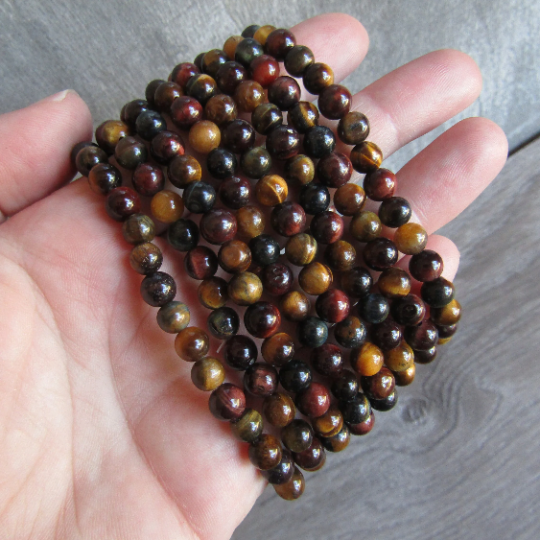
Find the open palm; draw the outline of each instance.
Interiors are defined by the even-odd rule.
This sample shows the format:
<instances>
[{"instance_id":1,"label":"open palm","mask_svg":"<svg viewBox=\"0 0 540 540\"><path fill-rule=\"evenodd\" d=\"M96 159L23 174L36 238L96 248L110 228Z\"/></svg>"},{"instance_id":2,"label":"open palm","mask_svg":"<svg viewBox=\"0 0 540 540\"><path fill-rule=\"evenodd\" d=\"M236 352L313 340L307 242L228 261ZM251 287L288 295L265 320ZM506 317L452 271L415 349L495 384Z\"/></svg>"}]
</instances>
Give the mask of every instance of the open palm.
<instances>
[{"instance_id":1,"label":"open palm","mask_svg":"<svg viewBox=\"0 0 540 540\"><path fill-rule=\"evenodd\" d=\"M173 336L162 333L155 321L155 310L143 303L138 292L140 278L128 266L129 248L122 239L119 225L106 217L102 198L92 193L83 179L62 187L72 174L68 152L75 143L91 138L91 119L87 107L75 93L68 92L0 117L0 210L10 217L0 228L0 538L140 539L229 538L265 485L246 458L246 449L232 438L227 425L220 424L207 411L207 395L192 387L188 366L174 354ZM365 113L372 123L370 138L380 146L386 156L460 112L476 98L482 86L478 68L469 57L455 50L433 52L391 73L354 96L354 108ZM506 158L506 140L501 130L487 119L473 118L457 123L398 172L398 195L406 197L429 234L459 214L499 172ZM293 28L299 42L310 46L318 59L332 65L338 82L357 67L367 51L368 38L361 24L347 16L335 14L316 17ZM180 257L164 247L166 262L163 269L177 278L179 297L192 306L192 321L201 325L205 314L197 311L192 281L184 275ZM432 236L429 245L444 257L446 277L453 279L460 256L454 244L444 237Z\"/></svg>"}]
</instances>

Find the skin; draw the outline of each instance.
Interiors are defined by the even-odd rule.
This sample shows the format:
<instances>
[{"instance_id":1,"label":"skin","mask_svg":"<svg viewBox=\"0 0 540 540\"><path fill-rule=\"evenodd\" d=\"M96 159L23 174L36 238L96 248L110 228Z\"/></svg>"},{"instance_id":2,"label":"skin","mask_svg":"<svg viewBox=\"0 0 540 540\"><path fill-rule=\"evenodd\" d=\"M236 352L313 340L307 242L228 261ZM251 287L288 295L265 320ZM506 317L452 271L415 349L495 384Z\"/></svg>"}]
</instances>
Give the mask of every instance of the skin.
<instances>
[{"instance_id":1,"label":"skin","mask_svg":"<svg viewBox=\"0 0 540 540\"><path fill-rule=\"evenodd\" d=\"M189 366L174 354L173 336L162 333L155 322L155 310L144 304L138 293L140 278L128 267L129 248L122 239L119 224L107 218L102 197L92 193L84 179L65 185L74 174L68 159L73 144L91 138L91 118L86 104L71 90L0 117L0 211L11 218L0 225L0 461L0 529L6 538L213 539L229 538L266 485L248 461L246 449L232 438L227 424L220 423L207 412L207 395L192 387ZM372 125L370 139L382 147L385 157L454 116L478 98L482 84L478 67L470 57L455 50L440 50L415 60L375 82L354 97L354 108L366 113ZM466 208L498 174L507 156L507 141L501 129L485 118L471 118L457 123L398 171L398 195L408 198L419 222L431 234ZM358 67L368 50L368 36L359 22L344 14L330 14L314 18L293 28L299 42L312 48L317 59L334 67L336 83ZM459 251L450 239L433 234L427 246L443 255L446 277L452 280L459 264ZM178 297L192 306L192 323L204 326L205 312L198 304L191 282L180 279ZM182 260L162 245L165 257L164 271L183 277Z\"/></svg>"}]
</instances>

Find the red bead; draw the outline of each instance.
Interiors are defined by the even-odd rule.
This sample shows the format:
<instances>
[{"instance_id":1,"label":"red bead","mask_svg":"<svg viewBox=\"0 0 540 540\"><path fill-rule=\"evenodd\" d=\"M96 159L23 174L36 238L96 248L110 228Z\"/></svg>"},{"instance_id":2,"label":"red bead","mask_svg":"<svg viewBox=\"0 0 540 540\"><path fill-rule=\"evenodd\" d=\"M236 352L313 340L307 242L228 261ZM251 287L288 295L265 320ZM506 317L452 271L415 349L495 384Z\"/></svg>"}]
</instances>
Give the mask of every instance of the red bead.
<instances>
[{"instance_id":1,"label":"red bead","mask_svg":"<svg viewBox=\"0 0 540 540\"><path fill-rule=\"evenodd\" d=\"M393 196L397 185L397 180L394 173L387 169L381 168L367 174L364 179L363 186L367 196L374 201L382 201Z\"/></svg>"},{"instance_id":2,"label":"red bead","mask_svg":"<svg viewBox=\"0 0 540 540\"><path fill-rule=\"evenodd\" d=\"M206 246L199 246L190 250L186 255L184 259L185 268L188 274L193 278L198 280L202 280L210 278L216 273L218 265L218 259L214 252Z\"/></svg>"},{"instance_id":3,"label":"red bead","mask_svg":"<svg viewBox=\"0 0 540 540\"><path fill-rule=\"evenodd\" d=\"M395 265L398 259L398 251L394 243L386 238L382 237L379 237L367 243L364 249L363 256L368 267L374 270L381 271L391 267Z\"/></svg>"},{"instance_id":4,"label":"red bead","mask_svg":"<svg viewBox=\"0 0 540 540\"><path fill-rule=\"evenodd\" d=\"M268 87L268 100L278 106L283 112L283 110L287 111L293 107L299 102L301 93L300 88L296 80L291 77L285 76L280 76Z\"/></svg>"},{"instance_id":5,"label":"red bead","mask_svg":"<svg viewBox=\"0 0 540 540\"><path fill-rule=\"evenodd\" d=\"M337 84L333 84L324 89L320 94L318 102L320 113L327 118L335 120L339 119L346 115L349 111L352 103L352 96L348 89L342 85Z\"/></svg>"},{"instance_id":6,"label":"red bead","mask_svg":"<svg viewBox=\"0 0 540 540\"><path fill-rule=\"evenodd\" d=\"M372 430L375 423L375 416L373 411L371 411L370 416L364 421L357 424L348 424L349 429L352 434L359 436L364 435L368 433Z\"/></svg>"},{"instance_id":7,"label":"red bead","mask_svg":"<svg viewBox=\"0 0 540 540\"><path fill-rule=\"evenodd\" d=\"M134 189L140 194L144 196L153 196L158 192L163 190L165 185L165 179L162 171L160 167L147 163L143 163L138 165L133 174L132 181Z\"/></svg>"},{"instance_id":8,"label":"red bead","mask_svg":"<svg viewBox=\"0 0 540 540\"><path fill-rule=\"evenodd\" d=\"M109 192L106 201L105 207L108 215L113 219L117 221L123 221L133 214L139 213L141 208L139 195L134 190L128 187L118 187Z\"/></svg>"},{"instance_id":9,"label":"red bead","mask_svg":"<svg viewBox=\"0 0 540 540\"><path fill-rule=\"evenodd\" d=\"M260 301L248 307L244 315L244 321L246 328L251 335L258 338L266 338L276 333L281 323L281 316L277 307L269 302Z\"/></svg>"},{"instance_id":10,"label":"red bead","mask_svg":"<svg viewBox=\"0 0 540 540\"><path fill-rule=\"evenodd\" d=\"M316 437L314 437L311 446L307 449L299 453L293 453L293 457L298 466L307 471L315 471L320 469L324 465L326 458L326 454L320 440Z\"/></svg>"},{"instance_id":11,"label":"red bead","mask_svg":"<svg viewBox=\"0 0 540 540\"><path fill-rule=\"evenodd\" d=\"M343 154L336 152L334 152L320 159L316 168L317 175L321 183L331 188L338 188L344 185L350 180L353 170L351 162L348 157Z\"/></svg>"},{"instance_id":12,"label":"red bead","mask_svg":"<svg viewBox=\"0 0 540 540\"><path fill-rule=\"evenodd\" d=\"M284 202L273 209L271 217L271 222L272 226L277 233L283 236L290 237L304 231L306 223L306 215L304 210L299 204L292 202Z\"/></svg>"},{"instance_id":13,"label":"red bead","mask_svg":"<svg viewBox=\"0 0 540 540\"><path fill-rule=\"evenodd\" d=\"M266 40L265 47L266 52L278 60L283 61L288 53L296 44L296 40L294 35L289 29L276 29L269 34Z\"/></svg>"},{"instance_id":14,"label":"red bead","mask_svg":"<svg viewBox=\"0 0 540 540\"><path fill-rule=\"evenodd\" d=\"M277 390L278 380L278 375L276 369L265 363L255 363L246 370L244 377L244 386L246 391L252 395L258 397L266 397L272 395Z\"/></svg>"},{"instance_id":15,"label":"red bead","mask_svg":"<svg viewBox=\"0 0 540 540\"><path fill-rule=\"evenodd\" d=\"M384 366L378 373L372 376L364 377L361 378L361 383L364 393L371 399L385 399L392 393L395 387L395 378L391 371Z\"/></svg>"},{"instance_id":16,"label":"red bead","mask_svg":"<svg viewBox=\"0 0 540 540\"><path fill-rule=\"evenodd\" d=\"M215 77L217 83L221 91L226 94L231 95L233 94L237 87L243 80L247 79L248 74L246 69L240 64L234 61L228 61L219 67Z\"/></svg>"},{"instance_id":17,"label":"red bead","mask_svg":"<svg viewBox=\"0 0 540 540\"><path fill-rule=\"evenodd\" d=\"M246 400L245 395L241 388L230 383L224 383L213 391L209 399L209 407L212 414L219 420L232 420L240 418L244 412L246 407Z\"/></svg>"},{"instance_id":18,"label":"red bead","mask_svg":"<svg viewBox=\"0 0 540 540\"><path fill-rule=\"evenodd\" d=\"M203 108L200 102L195 98L188 96L181 96L173 102L170 112L171 119L174 124L181 129L188 129L203 118Z\"/></svg>"},{"instance_id":19,"label":"red bead","mask_svg":"<svg viewBox=\"0 0 540 540\"><path fill-rule=\"evenodd\" d=\"M178 134L168 131L162 131L152 139L150 149L152 157L159 163L163 165L168 165L173 158L183 155L185 151L183 139Z\"/></svg>"},{"instance_id":20,"label":"red bead","mask_svg":"<svg viewBox=\"0 0 540 540\"><path fill-rule=\"evenodd\" d=\"M171 73L170 78L171 81L176 83L183 89L185 89L187 83L190 78L200 72L199 68L195 64L188 62L184 62L179 64L175 67Z\"/></svg>"},{"instance_id":21,"label":"red bead","mask_svg":"<svg viewBox=\"0 0 540 540\"><path fill-rule=\"evenodd\" d=\"M323 244L329 244L335 242L341 238L343 234L344 225L343 218L335 212L330 211L326 211L315 215L310 224L311 233L317 241Z\"/></svg>"},{"instance_id":22,"label":"red bead","mask_svg":"<svg viewBox=\"0 0 540 540\"><path fill-rule=\"evenodd\" d=\"M313 382L308 388L298 393L296 397L296 404L298 408L304 415L316 418L326 413L330 406L331 400L330 394L327 388L322 384Z\"/></svg>"},{"instance_id":23,"label":"red bead","mask_svg":"<svg viewBox=\"0 0 540 540\"><path fill-rule=\"evenodd\" d=\"M331 289L322 294L317 298L316 305L316 311L319 317L326 322L335 323L341 322L343 320L349 315L350 309L350 301L348 297L344 292L337 289Z\"/></svg>"},{"instance_id":24,"label":"red bead","mask_svg":"<svg viewBox=\"0 0 540 540\"><path fill-rule=\"evenodd\" d=\"M234 214L228 210L224 209L213 209L203 215L199 225L201 234L209 243L219 245L231 240L235 237L237 230L237 223Z\"/></svg>"},{"instance_id":25,"label":"red bead","mask_svg":"<svg viewBox=\"0 0 540 540\"><path fill-rule=\"evenodd\" d=\"M267 55L263 55L254 59L250 66L250 68L253 80L257 82L264 88L268 87L278 78L280 70L278 62L271 56Z\"/></svg>"},{"instance_id":26,"label":"red bead","mask_svg":"<svg viewBox=\"0 0 540 540\"><path fill-rule=\"evenodd\" d=\"M341 350L338 346L327 343L312 350L310 358L313 368L322 375L327 376L332 376L332 377L340 375L343 369L343 363L344 363Z\"/></svg>"},{"instance_id":27,"label":"red bead","mask_svg":"<svg viewBox=\"0 0 540 540\"><path fill-rule=\"evenodd\" d=\"M261 282L262 280L264 290L270 294L276 296L280 296L288 292L292 289L294 278L290 268L286 265L278 262L265 266L261 273Z\"/></svg>"}]
</instances>

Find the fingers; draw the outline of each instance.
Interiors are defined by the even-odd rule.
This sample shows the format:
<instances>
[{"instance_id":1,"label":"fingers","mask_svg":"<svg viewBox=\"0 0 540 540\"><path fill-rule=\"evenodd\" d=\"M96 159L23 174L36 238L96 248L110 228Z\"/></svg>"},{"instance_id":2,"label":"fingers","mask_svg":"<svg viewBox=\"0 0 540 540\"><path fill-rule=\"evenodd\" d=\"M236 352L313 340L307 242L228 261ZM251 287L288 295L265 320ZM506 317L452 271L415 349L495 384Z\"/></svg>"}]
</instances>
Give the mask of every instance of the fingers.
<instances>
[{"instance_id":1,"label":"fingers","mask_svg":"<svg viewBox=\"0 0 540 540\"><path fill-rule=\"evenodd\" d=\"M51 96L28 107L0 116L0 147L2 151L0 155L0 212L8 216L13 214L39 200L70 180L75 172L70 163L70 151L75 144L83 140L90 140L92 133L92 124L90 112L81 98L72 89Z\"/></svg>"}]
</instances>

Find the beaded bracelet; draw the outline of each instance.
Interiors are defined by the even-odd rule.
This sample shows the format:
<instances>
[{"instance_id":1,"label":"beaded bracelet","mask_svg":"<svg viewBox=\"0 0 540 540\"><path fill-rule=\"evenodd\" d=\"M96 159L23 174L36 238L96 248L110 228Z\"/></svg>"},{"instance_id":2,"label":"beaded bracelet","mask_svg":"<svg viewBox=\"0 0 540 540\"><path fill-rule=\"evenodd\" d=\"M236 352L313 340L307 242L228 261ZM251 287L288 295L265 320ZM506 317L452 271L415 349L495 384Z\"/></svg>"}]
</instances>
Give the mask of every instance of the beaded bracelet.
<instances>
[{"instance_id":1,"label":"beaded bracelet","mask_svg":"<svg viewBox=\"0 0 540 540\"><path fill-rule=\"evenodd\" d=\"M312 51L297 44L290 30L253 26L226 40L223 51L215 49L174 67L168 81L154 80L146 87L146 100L132 100L121 109L121 121L107 120L96 129L96 144L79 143L71 155L94 191L107 195L106 208L110 217L123 222L124 239L135 245L129 258L133 269L146 276L140 286L144 301L159 308L157 320L164 332L176 333L175 350L180 357L193 363L192 380L199 389L211 392L209 405L214 417L231 421L234 435L250 444L250 458L284 499L295 500L304 490L304 478L294 463L308 472L324 466L325 450L340 451L348 445L350 434L363 435L373 429L374 410L389 410L398 402L395 386L411 384L416 364L434 360L437 344L447 342L456 330L461 311L451 283L441 277L444 262L436 252L425 249L428 235L420 225L409 222L412 212L407 200L395 196L396 176L382 167L382 151L368 140L369 124L363 113L351 111L352 95L343 85L334 84L331 67L315 61ZM244 386L249 395L263 398L262 410L269 425L280 429L283 448L274 434L263 434L262 414L247 406L243 389L225 381L225 368L218 358L208 355L211 339L201 328L189 327L189 307L175 300L175 279L159 270L163 259L160 249L153 243L155 222L141 211L140 196L151 197L150 212L161 223L167 224L166 238L174 249L186 253L183 264L189 276L201 282L197 294L202 305L212 310L207 323L212 336L224 340L223 359L230 368L245 371ZM253 194L260 205L271 209L270 223L276 234L287 239L283 252L289 264L302 268L297 278L301 290L293 290L294 273L281 259L281 244L265 231L265 213L251 203L252 189L249 179L257 180ZM186 154L182 136L169 130L164 113L179 130L189 130L188 139L195 152L206 157L206 172L220 183L218 194L204 173L199 159ZM226 305L229 300L245 309L244 326L253 337L264 340L260 350L266 363L257 363L258 351L253 339L239 334L238 311ZM363 261L371 271L381 272L375 284L370 270L356 265L357 252L352 243L345 239L344 217L351 217L348 233L350 240L363 243ZM341 143L353 146L349 157L336 151L336 137L330 128L319 124L319 113L329 120L339 120L336 131ZM420 297L411 293L411 277L395 265L399 254L410 255L409 274L421 284ZM289 333L279 332L282 316L296 326L300 351ZM294 77L301 78L307 91L318 96L318 106L300 99L300 88ZM108 159L113 154L118 166L132 171L131 187L122 187L122 174ZM316 381L308 363L295 358L295 351L307 353L318 377ZM344 368L343 349L351 349L350 362L356 374ZM362 187L349 182L354 170L365 175ZM377 213L363 209L367 198L380 203ZM199 224L182 216L185 206L192 215L202 214ZM319 244L327 245L323 262L316 260ZM382 235L383 226L396 229L391 240ZM233 276L228 281L215 275L219 267ZM284 162L282 175L271 173L277 162ZM309 421L295 418L295 403ZM308 296L317 296L313 317ZM334 343L328 343L329 326L334 328ZM279 75L281 61L291 77ZM165 188L166 179L183 194ZM337 273L342 289L332 288ZM358 317L350 314L357 298ZM214 208L218 196L225 208ZM334 406L324 378L329 379ZM296 399L277 389L278 383ZM251 114L251 123L238 116ZM211 246L221 246L216 256ZM279 307L270 300L279 296ZM208 245L200 245L200 235Z\"/></svg>"}]
</instances>

